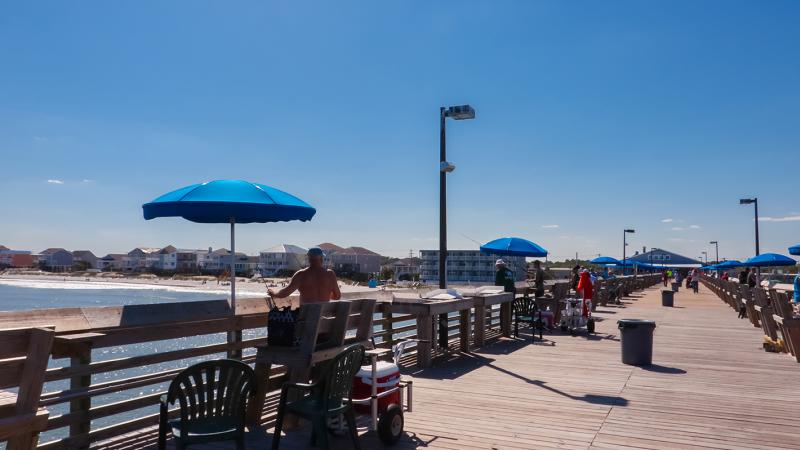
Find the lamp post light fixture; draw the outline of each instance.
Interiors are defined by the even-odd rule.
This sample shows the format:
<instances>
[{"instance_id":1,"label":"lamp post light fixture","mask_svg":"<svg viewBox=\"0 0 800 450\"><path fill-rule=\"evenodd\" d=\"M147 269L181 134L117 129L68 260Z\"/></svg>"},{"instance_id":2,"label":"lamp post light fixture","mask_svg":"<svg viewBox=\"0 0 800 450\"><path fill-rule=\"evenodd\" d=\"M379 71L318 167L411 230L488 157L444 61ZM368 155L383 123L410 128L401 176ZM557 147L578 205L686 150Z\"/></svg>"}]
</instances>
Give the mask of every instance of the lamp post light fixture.
<instances>
[{"instance_id":1,"label":"lamp post light fixture","mask_svg":"<svg viewBox=\"0 0 800 450\"><path fill-rule=\"evenodd\" d=\"M755 228L755 253L757 257L760 254L759 239L759 230L758 205L758 201L757 196L753 198L747 198L739 200L740 205L753 204L754 206ZM760 283L760 266L757 269L757 282Z\"/></svg>"},{"instance_id":2,"label":"lamp post light fixture","mask_svg":"<svg viewBox=\"0 0 800 450\"><path fill-rule=\"evenodd\" d=\"M704 257L705 255L705 262L707 265L708 261L708 256L706 251L703 251L701 252Z\"/></svg>"},{"instance_id":3,"label":"lamp post light fixture","mask_svg":"<svg viewBox=\"0 0 800 450\"><path fill-rule=\"evenodd\" d=\"M623 265L622 271L623 269L623 275L625 275L626 263L626 248L627 246L626 237L628 233L635 233L635 229L624 229L623 236L623 257L622 261Z\"/></svg>"},{"instance_id":4,"label":"lamp post light fixture","mask_svg":"<svg viewBox=\"0 0 800 450\"><path fill-rule=\"evenodd\" d=\"M715 263L717 263L717 265L720 261L719 260L718 241L710 241L710 245L711 244L715 245Z\"/></svg>"},{"instance_id":5,"label":"lamp post light fixture","mask_svg":"<svg viewBox=\"0 0 800 450\"><path fill-rule=\"evenodd\" d=\"M439 258L438 262L439 280L439 289L447 288L447 275L446 271L447 249L446 193L446 175L455 170L455 166L446 160L446 119L450 118L454 120L467 120L475 118L475 111L470 105L459 105L461 106L440 107L440 157L439 172L440 186L439 231ZM447 314L440 314L439 319L439 346L446 349L448 343Z\"/></svg>"}]
</instances>

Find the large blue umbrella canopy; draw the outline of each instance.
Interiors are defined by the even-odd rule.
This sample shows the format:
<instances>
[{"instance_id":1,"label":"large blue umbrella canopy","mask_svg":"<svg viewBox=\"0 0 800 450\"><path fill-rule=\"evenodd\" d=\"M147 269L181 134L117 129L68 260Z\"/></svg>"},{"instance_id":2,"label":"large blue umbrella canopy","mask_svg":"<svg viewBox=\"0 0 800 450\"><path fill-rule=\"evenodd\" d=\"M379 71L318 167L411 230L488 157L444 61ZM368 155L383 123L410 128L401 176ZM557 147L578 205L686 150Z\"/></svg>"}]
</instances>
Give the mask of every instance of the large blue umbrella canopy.
<instances>
[{"instance_id":1,"label":"large blue umbrella canopy","mask_svg":"<svg viewBox=\"0 0 800 450\"><path fill-rule=\"evenodd\" d=\"M729 260L723 262L716 265L717 269L727 269L736 268L744 266L744 264L739 261L735 260Z\"/></svg>"},{"instance_id":2,"label":"large blue umbrella canopy","mask_svg":"<svg viewBox=\"0 0 800 450\"><path fill-rule=\"evenodd\" d=\"M621 262L620 261L614 258L606 256L600 256L589 261L590 263L600 265L617 265Z\"/></svg>"},{"instance_id":3,"label":"large blue umbrella canopy","mask_svg":"<svg viewBox=\"0 0 800 450\"><path fill-rule=\"evenodd\" d=\"M309 221L317 211L304 201L290 194L266 185L239 180L217 180L199 184L191 185L165 194L142 206L144 218L148 220L160 217L180 217L197 223L231 223L231 307L235 312L235 223L257 223L292 221L292 220Z\"/></svg>"},{"instance_id":4,"label":"large blue umbrella canopy","mask_svg":"<svg viewBox=\"0 0 800 450\"><path fill-rule=\"evenodd\" d=\"M533 257L546 257L549 252L537 244L525 239L514 237L507 237L498 239L488 242L480 247L480 251L484 253L490 254L514 256Z\"/></svg>"},{"instance_id":5,"label":"large blue umbrella canopy","mask_svg":"<svg viewBox=\"0 0 800 450\"><path fill-rule=\"evenodd\" d=\"M765 253L746 260L743 264L748 266L761 267L767 267L790 266L797 264L797 261L784 255L773 253Z\"/></svg>"},{"instance_id":6,"label":"large blue umbrella canopy","mask_svg":"<svg viewBox=\"0 0 800 450\"><path fill-rule=\"evenodd\" d=\"M317 211L301 199L282 191L263 184L252 183L240 180L217 180L210 182L188 186L165 194L148 203L143 206L144 218L148 220L159 217L180 217L197 223L251 223L256 222L260 223L298 220L305 221L310 220Z\"/></svg>"},{"instance_id":7,"label":"large blue umbrella canopy","mask_svg":"<svg viewBox=\"0 0 800 450\"><path fill-rule=\"evenodd\" d=\"M800 244L788 248L790 254L793 255L800 255Z\"/></svg>"}]
</instances>

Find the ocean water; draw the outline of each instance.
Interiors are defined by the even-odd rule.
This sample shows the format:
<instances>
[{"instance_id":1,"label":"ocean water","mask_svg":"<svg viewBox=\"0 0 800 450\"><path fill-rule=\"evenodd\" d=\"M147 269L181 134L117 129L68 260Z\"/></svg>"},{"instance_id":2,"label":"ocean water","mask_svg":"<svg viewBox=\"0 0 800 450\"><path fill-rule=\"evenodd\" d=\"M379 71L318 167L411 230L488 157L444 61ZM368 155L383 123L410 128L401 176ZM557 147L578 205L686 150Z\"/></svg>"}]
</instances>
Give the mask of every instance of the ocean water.
<instances>
[{"instance_id":1,"label":"ocean water","mask_svg":"<svg viewBox=\"0 0 800 450\"><path fill-rule=\"evenodd\" d=\"M101 282L95 281L87 282L55 280L12 280L0 279L0 311L24 310L46 308L87 307L193 301L227 298L222 289L219 293L181 288ZM225 342L225 334L216 334L97 349L92 352L92 361L102 361L127 357L188 348ZM118 379L158 372L192 364L203 360L224 357L224 354L213 354L202 357L173 361L120 371L114 371L97 374L92 377L93 384ZM166 390L168 382L91 398L93 406L108 404ZM99 419L92 422L92 430L145 415L158 413L157 404L149 407ZM46 432L40 437L40 443L67 436L68 429L59 429ZM52 392L70 388L67 381L46 383L44 392ZM56 405L48 408L52 417L68 412L68 405ZM50 362L50 368L69 365L69 359L55 359ZM244 338L253 338L259 334L264 335L265 330L246 330Z\"/></svg>"}]
</instances>

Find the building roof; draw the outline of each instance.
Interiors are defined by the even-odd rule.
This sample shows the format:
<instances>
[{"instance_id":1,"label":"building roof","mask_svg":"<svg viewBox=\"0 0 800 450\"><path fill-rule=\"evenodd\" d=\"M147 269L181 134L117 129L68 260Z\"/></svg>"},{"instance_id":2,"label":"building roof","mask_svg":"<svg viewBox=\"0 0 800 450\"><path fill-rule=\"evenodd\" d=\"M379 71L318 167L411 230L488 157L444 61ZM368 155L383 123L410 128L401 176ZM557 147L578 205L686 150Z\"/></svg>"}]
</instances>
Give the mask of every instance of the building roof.
<instances>
[{"instance_id":1,"label":"building roof","mask_svg":"<svg viewBox=\"0 0 800 450\"><path fill-rule=\"evenodd\" d=\"M88 257L92 258L96 258L96 257L91 251L87 250L76 250L72 252L73 257L84 258Z\"/></svg>"},{"instance_id":2,"label":"building roof","mask_svg":"<svg viewBox=\"0 0 800 450\"><path fill-rule=\"evenodd\" d=\"M168 254L177 252L177 248L171 245L168 245L164 247L158 252L161 254Z\"/></svg>"},{"instance_id":3,"label":"building roof","mask_svg":"<svg viewBox=\"0 0 800 450\"><path fill-rule=\"evenodd\" d=\"M125 254L108 254L102 258L100 258L107 261L112 260L121 260L126 256L128 256Z\"/></svg>"},{"instance_id":4,"label":"building roof","mask_svg":"<svg viewBox=\"0 0 800 450\"><path fill-rule=\"evenodd\" d=\"M701 261L683 256L663 249L651 249L650 251L629 257L629 259L640 262L651 262L655 265L663 264L668 266L681 267L687 265L701 265ZM663 256L670 256L667 260Z\"/></svg>"},{"instance_id":5,"label":"building roof","mask_svg":"<svg viewBox=\"0 0 800 450\"><path fill-rule=\"evenodd\" d=\"M46 255L49 254L53 254L59 252L67 252L65 249L61 248L50 248L43 250L40 254Z\"/></svg>"},{"instance_id":6,"label":"building roof","mask_svg":"<svg viewBox=\"0 0 800 450\"><path fill-rule=\"evenodd\" d=\"M0 250L8 250L10 249L2 245L0 245Z\"/></svg>"},{"instance_id":7,"label":"building roof","mask_svg":"<svg viewBox=\"0 0 800 450\"><path fill-rule=\"evenodd\" d=\"M138 251L145 254L157 253L161 250L160 248L144 247L139 247L135 248L129 252L128 251L128 255L137 251Z\"/></svg>"},{"instance_id":8,"label":"building roof","mask_svg":"<svg viewBox=\"0 0 800 450\"><path fill-rule=\"evenodd\" d=\"M282 253L299 254L303 254L307 253L307 249L305 249L299 246L288 244L281 244L269 248L265 250L261 251L261 253Z\"/></svg>"},{"instance_id":9,"label":"building roof","mask_svg":"<svg viewBox=\"0 0 800 450\"><path fill-rule=\"evenodd\" d=\"M369 255L380 256L379 254L368 249L361 247L348 247L337 252L342 254L363 255Z\"/></svg>"},{"instance_id":10,"label":"building roof","mask_svg":"<svg viewBox=\"0 0 800 450\"><path fill-rule=\"evenodd\" d=\"M335 244L325 242L327 243L324 243L320 244L316 247L318 247L327 253L338 252L339 252L345 249Z\"/></svg>"}]
</instances>

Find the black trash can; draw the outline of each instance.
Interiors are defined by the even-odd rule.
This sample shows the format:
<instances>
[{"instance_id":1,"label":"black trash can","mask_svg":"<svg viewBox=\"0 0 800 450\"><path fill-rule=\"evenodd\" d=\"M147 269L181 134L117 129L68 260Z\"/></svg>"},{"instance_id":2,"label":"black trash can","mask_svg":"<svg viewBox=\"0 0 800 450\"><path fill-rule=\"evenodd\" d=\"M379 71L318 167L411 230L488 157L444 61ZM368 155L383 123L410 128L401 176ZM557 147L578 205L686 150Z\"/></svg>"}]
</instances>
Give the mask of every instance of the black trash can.
<instances>
[{"instance_id":1,"label":"black trash can","mask_svg":"<svg viewBox=\"0 0 800 450\"><path fill-rule=\"evenodd\" d=\"M653 333L656 323L650 320L630 319L618 320L618 327L620 331L622 362L625 364L639 366L652 364Z\"/></svg>"},{"instance_id":2,"label":"black trash can","mask_svg":"<svg viewBox=\"0 0 800 450\"><path fill-rule=\"evenodd\" d=\"M669 307L673 307L674 303L674 292L670 290L662 290L662 306Z\"/></svg>"},{"instance_id":3,"label":"black trash can","mask_svg":"<svg viewBox=\"0 0 800 450\"><path fill-rule=\"evenodd\" d=\"M674 282L671 283L672 290L673 292L677 292L679 291L680 283Z\"/></svg>"}]
</instances>

